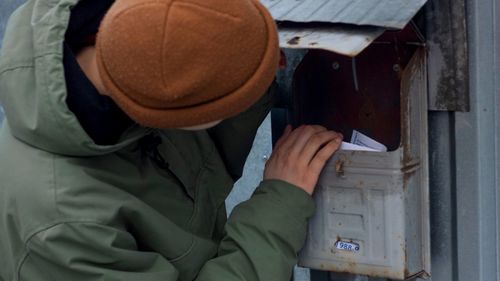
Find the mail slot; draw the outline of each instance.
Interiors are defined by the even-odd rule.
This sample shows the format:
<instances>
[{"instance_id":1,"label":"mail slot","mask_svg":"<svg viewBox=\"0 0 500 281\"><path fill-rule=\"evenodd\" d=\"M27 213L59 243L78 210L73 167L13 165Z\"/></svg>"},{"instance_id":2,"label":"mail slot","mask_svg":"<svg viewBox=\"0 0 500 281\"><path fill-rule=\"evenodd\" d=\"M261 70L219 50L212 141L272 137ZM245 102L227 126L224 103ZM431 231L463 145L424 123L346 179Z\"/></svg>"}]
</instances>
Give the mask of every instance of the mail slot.
<instances>
[{"instance_id":1,"label":"mail slot","mask_svg":"<svg viewBox=\"0 0 500 281\"><path fill-rule=\"evenodd\" d=\"M427 99L427 80L425 47L416 29L411 24L401 31L387 31L356 56L351 57L326 50L308 50L293 71L287 70L293 76L290 80L291 101L287 105L291 121L296 126L303 124L320 124L330 129L342 132L348 142L355 130L385 145L388 150L381 152L346 150L339 150L325 167L319 180L314 196L317 206L315 215L310 222L306 244L299 257L299 265L313 269L403 280L419 277L426 278L430 273L429 211L428 192Z\"/></svg>"}]
</instances>

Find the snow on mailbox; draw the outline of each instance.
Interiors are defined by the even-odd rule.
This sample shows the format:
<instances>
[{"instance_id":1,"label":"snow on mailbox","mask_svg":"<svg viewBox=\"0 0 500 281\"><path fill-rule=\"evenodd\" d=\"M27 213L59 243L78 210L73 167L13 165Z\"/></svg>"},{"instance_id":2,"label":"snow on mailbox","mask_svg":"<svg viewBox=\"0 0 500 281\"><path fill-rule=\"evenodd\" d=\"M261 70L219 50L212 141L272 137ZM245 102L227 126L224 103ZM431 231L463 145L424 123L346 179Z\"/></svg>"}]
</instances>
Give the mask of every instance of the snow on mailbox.
<instances>
[{"instance_id":1,"label":"snow on mailbox","mask_svg":"<svg viewBox=\"0 0 500 281\"><path fill-rule=\"evenodd\" d=\"M328 162L321 176L314 196L317 206L316 214L311 220L306 244L300 255L299 265L314 269L404 280L420 277L425 278L430 275L430 250L428 186L427 103L427 73L424 41L418 30L410 21L424 4L426 0L262 0L278 23L281 48L308 49L294 71L290 110L294 124L319 124L343 133L346 142L351 141Z\"/></svg>"}]
</instances>

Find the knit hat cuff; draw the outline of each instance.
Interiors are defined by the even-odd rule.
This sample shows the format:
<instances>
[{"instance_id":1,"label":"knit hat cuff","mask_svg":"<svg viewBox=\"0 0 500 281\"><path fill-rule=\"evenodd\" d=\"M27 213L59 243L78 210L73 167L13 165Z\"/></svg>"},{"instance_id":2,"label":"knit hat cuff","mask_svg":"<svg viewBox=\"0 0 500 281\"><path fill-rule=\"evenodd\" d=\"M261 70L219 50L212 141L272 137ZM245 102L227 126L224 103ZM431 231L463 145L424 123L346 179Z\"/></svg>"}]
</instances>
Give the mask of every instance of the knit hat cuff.
<instances>
[{"instance_id":1,"label":"knit hat cuff","mask_svg":"<svg viewBox=\"0 0 500 281\"><path fill-rule=\"evenodd\" d=\"M128 116L138 123L144 126L156 128L178 128L199 125L218 120L226 119L246 110L262 96L273 80L278 66L279 58L279 48L276 25L272 17L264 6L259 1L255 0L253 2L264 19L267 27L267 47L259 66L250 78L234 91L216 99L207 101L203 103L181 108L167 108L161 109L148 107L140 104L128 96L114 81L105 64L101 58L101 54L99 40L97 42L97 63L101 78L108 93L111 97Z\"/></svg>"}]
</instances>

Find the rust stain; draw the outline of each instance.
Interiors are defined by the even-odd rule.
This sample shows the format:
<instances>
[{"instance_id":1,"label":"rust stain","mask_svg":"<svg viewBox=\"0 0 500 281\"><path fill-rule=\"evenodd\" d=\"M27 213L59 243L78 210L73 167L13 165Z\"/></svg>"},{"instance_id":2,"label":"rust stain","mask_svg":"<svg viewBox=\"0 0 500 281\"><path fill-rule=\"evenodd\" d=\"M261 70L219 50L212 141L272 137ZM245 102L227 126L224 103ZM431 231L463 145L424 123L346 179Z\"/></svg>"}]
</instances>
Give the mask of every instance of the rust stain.
<instances>
[{"instance_id":1,"label":"rust stain","mask_svg":"<svg viewBox=\"0 0 500 281\"><path fill-rule=\"evenodd\" d=\"M417 171L415 170L411 172L407 173L404 170L406 169L403 169L403 190L405 190L409 187L410 179L415 175ZM419 165L420 165L420 163L416 164Z\"/></svg>"},{"instance_id":2,"label":"rust stain","mask_svg":"<svg viewBox=\"0 0 500 281\"><path fill-rule=\"evenodd\" d=\"M427 20L429 51L429 60L433 61L429 65L429 110L463 111L470 111L469 74L467 32L463 32L466 28L466 8L464 2L459 2L451 0L446 0L437 5L432 5L426 9L426 13L429 13Z\"/></svg>"},{"instance_id":3,"label":"rust stain","mask_svg":"<svg viewBox=\"0 0 500 281\"><path fill-rule=\"evenodd\" d=\"M294 37L286 42L288 43L286 44L293 45L298 45L300 43L300 39L302 39L298 36L296 36Z\"/></svg>"},{"instance_id":4,"label":"rust stain","mask_svg":"<svg viewBox=\"0 0 500 281\"><path fill-rule=\"evenodd\" d=\"M344 175L344 171L343 167L344 165L344 161L339 159L339 160L336 161L335 166L335 170L336 172L338 177L343 177Z\"/></svg>"},{"instance_id":5,"label":"rust stain","mask_svg":"<svg viewBox=\"0 0 500 281\"><path fill-rule=\"evenodd\" d=\"M405 277L407 277L411 275L411 273L407 270L409 269L405 268L404 273Z\"/></svg>"},{"instance_id":6,"label":"rust stain","mask_svg":"<svg viewBox=\"0 0 500 281\"><path fill-rule=\"evenodd\" d=\"M355 274L359 269L359 265L355 262L349 262L341 266L333 265L328 265L320 264L321 269L326 271L330 271L342 274ZM380 269L378 270L374 269L372 270L364 270L363 275L374 277L396 278L401 279L405 277L401 275L403 272L392 271L387 269Z\"/></svg>"}]
</instances>

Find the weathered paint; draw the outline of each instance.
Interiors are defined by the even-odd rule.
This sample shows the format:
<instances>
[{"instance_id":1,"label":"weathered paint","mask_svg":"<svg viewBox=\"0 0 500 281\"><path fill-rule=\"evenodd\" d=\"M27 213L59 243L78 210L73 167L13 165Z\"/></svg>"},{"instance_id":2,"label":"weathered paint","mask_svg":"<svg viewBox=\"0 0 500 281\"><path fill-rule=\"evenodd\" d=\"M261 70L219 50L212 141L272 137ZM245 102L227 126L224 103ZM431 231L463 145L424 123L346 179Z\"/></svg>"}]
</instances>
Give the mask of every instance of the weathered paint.
<instances>
[{"instance_id":1,"label":"weathered paint","mask_svg":"<svg viewBox=\"0 0 500 281\"><path fill-rule=\"evenodd\" d=\"M327 165L320 179L315 199L318 206L317 215L311 221L310 233L316 233L316 237L309 238L300 260L301 265L318 269L402 280L429 272L428 257L422 257L429 254L428 213L427 184L427 145L421 138L426 138L426 94L425 49L415 44L406 44L405 41L419 43L418 38L405 31L394 34L389 33L377 39L376 43L366 49L356 60L360 67L357 74L360 84L359 91L352 85L352 70L348 58L326 52L312 51L303 59L303 64L296 69L294 84L296 101L292 102L296 124L307 123L317 123L342 132L348 139L349 129L341 126L345 125L355 129L360 125L373 123L374 127L368 130L375 133L381 128L390 129L377 137L391 149L386 153L339 151ZM337 250L334 244L340 241L352 241L360 246L360 253ZM357 112L369 96L380 101L369 115ZM384 122L379 121L376 111L384 108L384 112L393 110L396 116ZM334 115L342 110L350 119ZM385 203L370 207L376 201ZM383 246L374 246L373 239ZM338 100L331 100L332 96L338 96ZM368 224L375 226L368 231ZM368 236L373 230L375 237ZM344 198L337 202L334 198ZM362 230L356 225L363 225Z\"/></svg>"},{"instance_id":2,"label":"weathered paint","mask_svg":"<svg viewBox=\"0 0 500 281\"><path fill-rule=\"evenodd\" d=\"M306 49L319 49L331 51L347 56L354 57L359 54L387 29L403 29L410 21L427 0L414 0L410 1L400 0L338 0L334 1L328 0L262 0L262 2L269 10L278 24L281 48Z\"/></svg>"},{"instance_id":3,"label":"weathered paint","mask_svg":"<svg viewBox=\"0 0 500 281\"><path fill-rule=\"evenodd\" d=\"M347 56L353 57L359 54L384 32L384 28L372 27L357 27L340 25L334 26L319 26L315 28L305 27L294 27L281 24L279 26L280 47L294 49L319 49L326 50Z\"/></svg>"},{"instance_id":4,"label":"weathered paint","mask_svg":"<svg viewBox=\"0 0 500 281\"><path fill-rule=\"evenodd\" d=\"M338 23L358 25L368 25L396 29L402 29L413 17L420 9L425 4L426 0L342 0L262 0L262 3L268 8L275 19L279 21L304 22L319 22Z\"/></svg>"},{"instance_id":5,"label":"weathered paint","mask_svg":"<svg viewBox=\"0 0 500 281\"><path fill-rule=\"evenodd\" d=\"M465 0L434 0L429 2L426 8L426 24L429 66L428 65L429 77L429 110L452 111L470 111L469 86L469 63L466 25L465 6Z\"/></svg>"}]
</instances>

